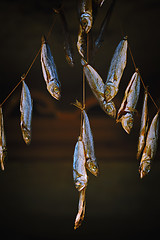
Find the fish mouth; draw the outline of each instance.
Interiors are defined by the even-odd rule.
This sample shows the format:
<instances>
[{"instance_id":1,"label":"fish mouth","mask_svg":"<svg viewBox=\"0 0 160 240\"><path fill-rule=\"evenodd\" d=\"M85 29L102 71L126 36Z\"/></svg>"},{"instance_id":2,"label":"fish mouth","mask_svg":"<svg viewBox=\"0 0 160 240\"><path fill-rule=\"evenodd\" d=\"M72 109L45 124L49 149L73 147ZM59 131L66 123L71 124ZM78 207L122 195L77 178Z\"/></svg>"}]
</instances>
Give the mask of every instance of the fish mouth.
<instances>
[{"instance_id":1,"label":"fish mouth","mask_svg":"<svg viewBox=\"0 0 160 240\"><path fill-rule=\"evenodd\" d=\"M115 118L116 116L116 109L115 105L113 101L108 102L104 101L102 105L101 103L102 108L110 117Z\"/></svg>"},{"instance_id":2,"label":"fish mouth","mask_svg":"<svg viewBox=\"0 0 160 240\"><path fill-rule=\"evenodd\" d=\"M57 100L60 100L61 97L60 88L54 84L54 82L51 83L53 84L47 84L47 89L51 95L53 97Z\"/></svg>"},{"instance_id":3,"label":"fish mouth","mask_svg":"<svg viewBox=\"0 0 160 240\"><path fill-rule=\"evenodd\" d=\"M53 93L52 95L56 100L60 100L61 96L61 94L59 93Z\"/></svg>"},{"instance_id":4,"label":"fish mouth","mask_svg":"<svg viewBox=\"0 0 160 240\"><path fill-rule=\"evenodd\" d=\"M83 29L86 33L87 34L90 30L92 26L92 18L90 14L86 12L87 13L82 14L81 17L81 24Z\"/></svg>"}]
</instances>

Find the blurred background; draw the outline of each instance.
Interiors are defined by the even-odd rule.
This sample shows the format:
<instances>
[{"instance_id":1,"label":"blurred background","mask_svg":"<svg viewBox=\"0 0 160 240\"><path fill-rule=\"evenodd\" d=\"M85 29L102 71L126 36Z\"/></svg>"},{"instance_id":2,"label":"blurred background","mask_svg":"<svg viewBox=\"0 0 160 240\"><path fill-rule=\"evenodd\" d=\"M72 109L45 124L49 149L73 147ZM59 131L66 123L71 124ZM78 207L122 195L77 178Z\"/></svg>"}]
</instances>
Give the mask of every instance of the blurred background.
<instances>
[{"instance_id":1,"label":"blurred background","mask_svg":"<svg viewBox=\"0 0 160 240\"><path fill-rule=\"evenodd\" d=\"M62 87L62 99L58 102L48 93L42 73L39 55L26 78L26 82L30 90L33 100L32 139L30 147L23 142L20 126L20 113L19 108L21 89L21 84L3 106L4 120L8 154L8 158L5 163L5 171L0 173L0 220L1 230L0 235L5 239L12 237L16 239L60 239L66 237L71 237L92 239L96 238L115 239L119 237L127 239L157 235L159 231L160 221L160 149L158 144L157 153L152 165L150 174L143 179L140 179L138 169L140 164L136 159L138 136L139 132L144 90L142 86L135 116L134 126L129 136L122 128L121 124L110 118L102 111L86 82L86 107L92 129L95 145L95 151L101 174L96 178L88 172L89 180L86 195L86 212L84 221L79 229L74 230L74 221L77 213L78 201L78 193L74 185L72 175L72 166L74 147L80 132L80 112L71 104L77 99L82 102L82 67L76 45L79 28L79 22L77 10L77 1L71 0L63 0L63 8L67 21L73 45L75 66L71 68L66 61L63 46L64 40L62 24L59 17L53 13L53 8L59 6L60 1L46 0L19 1L1 0L0 5L0 33L1 37L0 60L0 102L2 102L20 80L22 74L26 73L30 65L41 46L41 34L47 35L53 22L54 26L48 41L56 64L59 77ZM160 74L159 61L160 49L159 45L160 41L159 27L160 5L159 0L116 0L109 23L105 31L103 44L96 53L92 64L105 81L112 56L116 47L126 34L137 66L145 83L158 106L160 105L159 78ZM134 71L134 67L128 52L126 69L121 80L119 91L115 99L115 104L118 111L127 85ZM97 13L92 30L93 40L98 36L99 30L111 0L106 0L101 8L97 8ZM151 121L157 109L149 99L149 115Z\"/></svg>"}]
</instances>

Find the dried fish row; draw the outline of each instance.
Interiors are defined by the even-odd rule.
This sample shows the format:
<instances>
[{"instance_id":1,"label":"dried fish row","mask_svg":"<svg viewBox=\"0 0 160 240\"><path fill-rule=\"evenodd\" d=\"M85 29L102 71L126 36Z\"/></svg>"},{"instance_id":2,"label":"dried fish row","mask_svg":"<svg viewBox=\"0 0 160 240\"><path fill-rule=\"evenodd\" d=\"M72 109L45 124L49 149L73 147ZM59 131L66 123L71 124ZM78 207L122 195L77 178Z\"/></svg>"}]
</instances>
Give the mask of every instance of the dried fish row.
<instances>
[{"instance_id":1,"label":"dried fish row","mask_svg":"<svg viewBox=\"0 0 160 240\"><path fill-rule=\"evenodd\" d=\"M61 96L61 85L59 80L58 77L56 66L54 62L53 56L52 56L50 48L47 42L46 41L44 36L42 36L41 56L41 62L42 70L45 82L46 82L47 88L47 89L52 96L56 99L59 100Z\"/></svg>"},{"instance_id":2,"label":"dried fish row","mask_svg":"<svg viewBox=\"0 0 160 240\"><path fill-rule=\"evenodd\" d=\"M4 170L4 161L7 155L6 139L5 137L4 128L4 122L3 118L2 107L0 107L0 155L1 169Z\"/></svg>"},{"instance_id":3,"label":"dried fish row","mask_svg":"<svg viewBox=\"0 0 160 240\"><path fill-rule=\"evenodd\" d=\"M22 84L21 98L20 105L21 119L20 126L21 124L21 129L23 137L24 140L27 145L30 144L31 140L31 130L32 112L32 108L33 104L30 92L28 87L24 80L23 79Z\"/></svg>"},{"instance_id":4,"label":"dried fish row","mask_svg":"<svg viewBox=\"0 0 160 240\"><path fill-rule=\"evenodd\" d=\"M100 76L92 66L87 63L84 59L81 59L81 63L83 67L83 70L85 73L86 78L92 90L92 91L97 99L99 101L100 105L105 112L110 116L114 118L115 118L116 114L116 109L113 101L107 102L106 102L104 94L104 83L101 77Z\"/></svg>"},{"instance_id":5,"label":"dried fish row","mask_svg":"<svg viewBox=\"0 0 160 240\"><path fill-rule=\"evenodd\" d=\"M112 100L114 98L118 91L121 78L124 70L126 66L127 60L127 45L128 47L127 37L124 37L124 39L120 41L120 42L117 47L112 58L110 66L108 73L107 78L104 89L105 95L105 100L108 102Z\"/></svg>"},{"instance_id":6,"label":"dried fish row","mask_svg":"<svg viewBox=\"0 0 160 240\"><path fill-rule=\"evenodd\" d=\"M147 135L145 147L144 149L140 163L140 169L139 167L140 177L142 178L150 172L151 167L151 163L155 156L157 148L158 135L159 125L159 110L154 117L152 121L149 129Z\"/></svg>"},{"instance_id":7,"label":"dried fish row","mask_svg":"<svg viewBox=\"0 0 160 240\"><path fill-rule=\"evenodd\" d=\"M134 119L133 117L136 110L135 109L139 97L140 89L140 78L138 70L132 75L132 77L126 89L124 97L117 115L117 122L121 122L122 126L127 133L129 134L133 126Z\"/></svg>"}]
</instances>

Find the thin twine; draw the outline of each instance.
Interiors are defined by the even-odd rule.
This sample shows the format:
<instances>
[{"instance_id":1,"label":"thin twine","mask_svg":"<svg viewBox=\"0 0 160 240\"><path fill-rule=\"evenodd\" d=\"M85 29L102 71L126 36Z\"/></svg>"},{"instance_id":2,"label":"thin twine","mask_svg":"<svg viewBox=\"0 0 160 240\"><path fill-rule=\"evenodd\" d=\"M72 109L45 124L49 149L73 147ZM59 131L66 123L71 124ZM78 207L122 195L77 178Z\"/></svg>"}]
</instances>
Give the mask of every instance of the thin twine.
<instances>
[{"instance_id":1,"label":"thin twine","mask_svg":"<svg viewBox=\"0 0 160 240\"><path fill-rule=\"evenodd\" d=\"M33 65L37 58L40 53L41 49L41 46L40 48L36 54L26 73L22 78L21 76L21 79L18 83L7 96L4 100L0 105L1 108L3 105L8 99L17 88L20 84L21 82L25 80ZM55 22L55 17L54 20L51 26L47 35L47 40L48 40L51 33L53 29Z\"/></svg>"},{"instance_id":2,"label":"thin twine","mask_svg":"<svg viewBox=\"0 0 160 240\"><path fill-rule=\"evenodd\" d=\"M137 71L140 77L140 79L145 90L147 91L150 98L157 109L159 112L160 110L160 109L154 100L150 93L145 85L140 73L138 68L136 66L134 58L129 44L128 42L128 47L132 61L135 69L135 71Z\"/></svg>"},{"instance_id":3,"label":"thin twine","mask_svg":"<svg viewBox=\"0 0 160 240\"><path fill-rule=\"evenodd\" d=\"M83 90L82 88L82 95L83 107L82 109L84 110L86 106L85 107L85 102L86 98L85 100L86 96L85 97L86 93L86 88L85 84L86 86L85 77L84 66L83 68L83 73L82 86ZM89 34L87 34L87 64L89 61ZM83 122L83 111L81 111L81 131L80 136L82 136Z\"/></svg>"}]
</instances>

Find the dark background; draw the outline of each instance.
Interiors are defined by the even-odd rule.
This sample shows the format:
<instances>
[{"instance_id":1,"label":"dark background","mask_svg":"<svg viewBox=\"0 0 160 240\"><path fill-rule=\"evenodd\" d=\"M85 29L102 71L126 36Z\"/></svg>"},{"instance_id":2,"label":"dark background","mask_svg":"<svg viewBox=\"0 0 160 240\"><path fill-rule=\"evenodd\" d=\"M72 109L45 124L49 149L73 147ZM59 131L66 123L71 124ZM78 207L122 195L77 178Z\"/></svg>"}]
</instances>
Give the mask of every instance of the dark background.
<instances>
[{"instance_id":1,"label":"dark background","mask_svg":"<svg viewBox=\"0 0 160 240\"><path fill-rule=\"evenodd\" d=\"M41 70L40 57L39 55L26 79L34 102L32 126L32 141L30 146L26 146L22 138L20 126L20 115L19 106L21 87L20 85L3 106L5 128L8 152L8 158L5 164L5 171L0 173L0 230L1 239L13 238L18 239L55 239L69 237L93 239L102 237L106 239L149 237L159 233L160 219L160 153L159 142L156 156L153 162L151 170L148 176L141 180L138 171L139 163L136 159L137 144L144 88L142 87L135 117L135 123L130 136L125 133L120 124L116 124L115 120L106 116L99 106L90 89L86 83L86 106L94 137L96 155L100 170L100 175L96 178L89 173L89 181L86 196L86 212L84 221L81 227L75 231L73 227L78 205L78 193L74 186L72 175L72 161L74 149L80 129L80 113L72 104L76 99L82 100L82 68L76 46L77 37L79 26L77 11L77 1L66 0L63 5L73 43L75 58L75 67L71 67L66 63L63 48L63 35L61 23L58 15L48 42L54 57L62 87L62 97L59 103L48 94ZM159 81L160 72L159 61L160 49L159 45L160 39L159 29L160 25L160 0L117 0L108 26L106 30L103 44L96 54L93 65L105 81L112 56L117 45L124 35L128 35L128 39L135 61L144 81L157 104L160 105ZM41 46L41 34L47 34L55 18L52 9L58 1L41 0L17 1L0 1L0 34L1 38L0 59L0 101L1 103L19 81L22 74L26 73L31 63ZM125 89L134 71L133 64L128 51L127 65L122 78L119 92L115 98L117 110L120 106ZM93 38L97 36L100 26L110 2L106 0L102 8L99 8L93 28ZM149 108L150 122L157 109L149 99Z\"/></svg>"}]
</instances>

